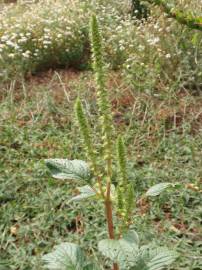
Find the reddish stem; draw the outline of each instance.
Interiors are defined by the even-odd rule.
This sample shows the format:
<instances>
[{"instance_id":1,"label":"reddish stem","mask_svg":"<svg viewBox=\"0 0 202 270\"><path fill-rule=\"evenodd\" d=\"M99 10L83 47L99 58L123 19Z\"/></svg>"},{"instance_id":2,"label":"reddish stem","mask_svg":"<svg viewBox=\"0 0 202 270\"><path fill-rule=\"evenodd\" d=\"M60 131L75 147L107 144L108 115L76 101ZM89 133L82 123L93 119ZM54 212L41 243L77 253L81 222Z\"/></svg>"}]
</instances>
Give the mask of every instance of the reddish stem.
<instances>
[{"instance_id":1,"label":"reddish stem","mask_svg":"<svg viewBox=\"0 0 202 270\"><path fill-rule=\"evenodd\" d=\"M106 215L107 221L108 231L109 237L110 239L114 239L115 238L114 235L114 230L112 216L112 208L111 201L107 200L105 201Z\"/></svg>"},{"instance_id":2,"label":"reddish stem","mask_svg":"<svg viewBox=\"0 0 202 270\"><path fill-rule=\"evenodd\" d=\"M110 196L110 182L107 186L107 191L105 203L106 215L108 230L109 238L111 239L115 239L114 231L113 220L112 204ZM111 270L119 270L118 264L116 263L113 264L113 269Z\"/></svg>"}]
</instances>

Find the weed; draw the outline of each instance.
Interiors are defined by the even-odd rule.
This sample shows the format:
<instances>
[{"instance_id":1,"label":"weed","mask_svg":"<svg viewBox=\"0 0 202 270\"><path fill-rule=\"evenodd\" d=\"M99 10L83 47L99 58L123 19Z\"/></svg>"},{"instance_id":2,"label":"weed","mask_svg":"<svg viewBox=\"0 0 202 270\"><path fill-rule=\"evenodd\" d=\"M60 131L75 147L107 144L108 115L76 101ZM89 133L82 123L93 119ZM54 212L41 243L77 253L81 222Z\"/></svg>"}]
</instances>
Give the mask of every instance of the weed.
<instances>
[{"instance_id":1,"label":"weed","mask_svg":"<svg viewBox=\"0 0 202 270\"><path fill-rule=\"evenodd\" d=\"M71 199L71 201L80 201L90 199L101 201L104 205L109 239L99 241L98 248L103 255L111 260L113 264L112 270L125 269L140 269L145 268L159 270L171 264L177 257L176 253L165 248L161 247L156 247L153 243L146 246L140 246L139 238L136 232L130 228L134 208L135 196L133 184L129 180L127 173L127 169L126 152L123 139L120 136L117 141L117 159L113 153L113 130L111 106L109 101L105 78L102 47L102 41L97 20L94 14L91 20L90 28L93 59L93 67L95 75L99 122L101 133L101 149L97 150L92 140L92 132L82 106L80 99L76 100L75 109L78 122L85 146L89 164L81 160L55 159L49 159L45 161L54 178L62 180L73 180L79 182L83 182L87 185L78 188L79 194ZM65 269L69 267L76 269L101 269L98 265L85 256L82 250L78 245L66 242L56 247L53 252L44 256L43 258L48 269L56 268L61 269ZM154 197L158 195L167 188L175 185L167 182L158 184L152 187L146 192L145 197ZM118 172L116 176L118 182L116 187L112 184L112 179L114 172ZM116 159L118 163L118 170L113 168L113 164ZM100 163L104 165L101 168L99 164L100 155L97 154L99 150L101 157ZM115 215L118 222L114 225L115 219ZM106 267L105 262L101 266Z\"/></svg>"}]
</instances>

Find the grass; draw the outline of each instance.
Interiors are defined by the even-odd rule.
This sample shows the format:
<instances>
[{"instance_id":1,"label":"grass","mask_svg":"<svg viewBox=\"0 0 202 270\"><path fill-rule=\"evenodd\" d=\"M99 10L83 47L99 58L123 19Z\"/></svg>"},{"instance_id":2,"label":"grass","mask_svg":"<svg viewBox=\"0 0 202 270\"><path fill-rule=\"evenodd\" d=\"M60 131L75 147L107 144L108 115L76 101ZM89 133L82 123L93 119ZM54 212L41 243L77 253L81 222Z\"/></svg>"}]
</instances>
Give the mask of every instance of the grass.
<instances>
[{"instance_id":1,"label":"grass","mask_svg":"<svg viewBox=\"0 0 202 270\"><path fill-rule=\"evenodd\" d=\"M27 270L42 270L41 256L52 249L53 245L65 241L79 242L85 248L87 240L90 246L89 253L96 253L95 240L102 238L105 234L103 210L91 203L85 203L81 205L66 203L75 191L74 183L70 188L63 182L53 180L45 168L43 160L47 158L64 157L85 159L80 138L77 131L77 127L74 123L73 106L77 94L81 96L93 125L96 130L95 116L94 85L91 72L60 71L56 72L47 72L24 81L13 82L1 87L0 120L0 217L0 269ZM202 164L201 158L202 136L202 113L201 109L202 97L199 92L194 96L185 91L174 92L164 91L157 94L134 92L124 81L119 72L109 73L109 81L110 95L114 113L114 118L118 133L124 133L129 148L130 162L132 170L130 177L135 184L135 188L141 193L153 184L163 181L168 181L181 184L177 190L167 192L160 196L157 200L148 202L143 200L138 202L135 211L134 228L139 232L144 243L151 239L171 247L176 246L181 256L172 269L179 270L201 270L200 252L202 243L200 221L201 205L200 207ZM95 228L98 233L94 234Z\"/></svg>"}]
</instances>

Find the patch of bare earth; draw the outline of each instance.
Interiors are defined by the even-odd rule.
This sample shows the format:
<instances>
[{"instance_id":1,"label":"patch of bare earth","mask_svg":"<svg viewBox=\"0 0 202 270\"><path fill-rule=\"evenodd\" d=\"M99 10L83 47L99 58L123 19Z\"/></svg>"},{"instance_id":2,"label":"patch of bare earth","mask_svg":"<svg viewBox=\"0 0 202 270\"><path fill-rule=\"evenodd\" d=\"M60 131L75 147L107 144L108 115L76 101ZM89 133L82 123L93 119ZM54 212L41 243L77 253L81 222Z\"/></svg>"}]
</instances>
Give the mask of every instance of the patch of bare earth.
<instances>
[{"instance_id":1,"label":"patch of bare earth","mask_svg":"<svg viewBox=\"0 0 202 270\"><path fill-rule=\"evenodd\" d=\"M165 98L161 99L157 97L134 91L129 86L125 84L124 80L119 72L112 72L108 74L108 87L111 100L115 123L121 127L121 125L127 125L129 121L124 117L127 113L135 115L136 120L141 121L144 125L149 119L153 123L149 131L149 136L152 138L162 124L165 126L166 134L176 129L180 132L183 132L183 124L187 122L190 126L190 132L194 135L202 131L202 95L194 96L187 92L183 91L176 93L175 97L169 101ZM14 85L15 91L13 91L14 98L18 103L23 97L22 87L25 82L28 97L33 98L39 91L43 91L44 88L49 91L55 102L59 104L65 102L69 97L69 101L73 101L78 94L78 89L80 84L83 84L85 89L87 99L91 102L95 102L95 85L92 73L90 72L83 72L69 69L71 70L51 70L34 75L28 77L24 83L18 82Z\"/></svg>"}]
</instances>

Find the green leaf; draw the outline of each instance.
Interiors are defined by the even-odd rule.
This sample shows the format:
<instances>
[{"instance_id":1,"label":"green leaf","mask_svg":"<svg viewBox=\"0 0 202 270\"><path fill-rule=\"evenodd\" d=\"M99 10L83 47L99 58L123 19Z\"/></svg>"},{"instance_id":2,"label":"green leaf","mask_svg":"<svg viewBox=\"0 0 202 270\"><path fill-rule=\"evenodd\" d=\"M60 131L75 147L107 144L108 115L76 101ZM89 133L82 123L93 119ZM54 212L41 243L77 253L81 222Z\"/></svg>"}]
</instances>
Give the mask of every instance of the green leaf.
<instances>
[{"instance_id":1,"label":"green leaf","mask_svg":"<svg viewBox=\"0 0 202 270\"><path fill-rule=\"evenodd\" d=\"M149 270L160 270L165 268L165 266L167 266L171 264L176 260L177 256L177 254L175 252L167 250L163 250L165 251L160 251L147 265Z\"/></svg>"},{"instance_id":2,"label":"green leaf","mask_svg":"<svg viewBox=\"0 0 202 270\"><path fill-rule=\"evenodd\" d=\"M70 200L70 202L73 201L79 201L85 199L87 199L96 195L95 191L88 185L84 185L86 186L80 187L78 188L79 192L80 192L80 194L74 197Z\"/></svg>"},{"instance_id":3,"label":"green leaf","mask_svg":"<svg viewBox=\"0 0 202 270\"><path fill-rule=\"evenodd\" d=\"M156 247L152 245L147 245L149 246L145 246L141 247L140 252L139 262L142 263L143 261L146 267L145 269L152 270L159 270L163 269L167 266L173 263L176 259L178 255L177 254L175 251L171 251L164 247ZM139 270L139 268L134 268L134 270Z\"/></svg>"},{"instance_id":4,"label":"green leaf","mask_svg":"<svg viewBox=\"0 0 202 270\"><path fill-rule=\"evenodd\" d=\"M98 243L98 248L101 253L105 256L110 259L114 262L118 263L121 269L124 268L130 267L134 265L137 259L138 253L138 248L137 237L134 233L130 233L126 235L121 239L117 240L108 239L102 240ZM132 235L132 239L130 241L129 239L129 235ZM136 241L132 241L133 238Z\"/></svg>"},{"instance_id":5,"label":"green leaf","mask_svg":"<svg viewBox=\"0 0 202 270\"><path fill-rule=\"evenodd\" d=\"M115 262L119 264L120 269L139 270L162 270L167 266L174 262L177 257L177 253L175 251L171 251L164 247L157 247L153 245L148 245L139 247L139 239L135 231L130 231L125 235L124 235L122 239L116 240L107 239L99 242L98 247L99 251L105 256Z\"/></svg>"},{"instance_id":6,"label":"green leaf","mask_svg":"<svg viewBox=\"0 0 202 270\"><path fill-rule=\"evenodd\" d=\"M163 192L166 189L171 186L173 186L173 184L168 182L163 182L165 183L160 183L155 185L150 188L149 189L146 193L146 196L156 196Z\"/></svg>"},{"instance_id":7,"label":"green leaf","mask_svg":"<svg viewBox=\"0 0 202 270\"><path fill-rule=\"evenodd\" d=\"M123 235L123 239L127 241L132 243L136 243L137 246L139 246L139 237L136 231L132 230L129 231L125 234Z\"/></svg>"},{"instance_id":8,"label":"green leaf","mask_svg":"<svg viewBox=\"0 0 202 270\"><path fill-rule=\"evenodd\" d=\"M87 163L81 160L77 160L57 159L48 159L46 160L45 161L46 165L50 171L53 177L57 179L77 180L89 180L90 176L90 171L89 167Z\"/></svg>"},{"instance_id":9,"label":"green leaf","mask_svg":"<svg viewBox=\"0 0 202 270\"><path fill-rule=\"evenodd\" d=\"M119 252L119 241L117 240L103 239L105 240L101 240L98 244L98 249L102 254L108 258L110 258L113 262L117 261L118 256Z\"/></svg>"},{"instance_id":10,"label":"green leaf","mask_svg":"<svg viewBox=\"0 0 202 270\"><path fill-rule=\"evenodd\" d=\"M50 270L81 270L86 264L86 260L85 256L83 252L79 246L75 244L66 242L59 245L55 247L55 249L53 252L43 256L43 260L46 264L46 268Z\"/></svg>"}]
</instances>

